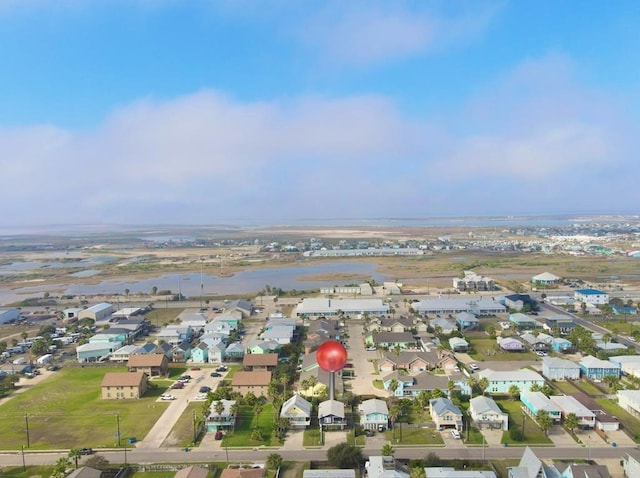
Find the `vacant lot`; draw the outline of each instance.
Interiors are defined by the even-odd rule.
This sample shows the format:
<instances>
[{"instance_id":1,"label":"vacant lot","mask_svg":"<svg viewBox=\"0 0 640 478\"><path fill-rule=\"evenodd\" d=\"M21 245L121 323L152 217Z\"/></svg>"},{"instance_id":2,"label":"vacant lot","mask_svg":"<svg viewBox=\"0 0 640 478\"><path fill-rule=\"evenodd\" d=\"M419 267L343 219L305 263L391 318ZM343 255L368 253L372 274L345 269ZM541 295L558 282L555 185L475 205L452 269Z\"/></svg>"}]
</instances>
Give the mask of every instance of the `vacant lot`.
<instances>
[{"instance_id":1,"label":"vacant lot","mask_svg":"<svg viewBox=\"0 0 640 478\"><path fill-rule=\"evenodd\" d=\"M469 340L471 348L468 353L474 360L479 361L529 361L536 360L537 356L533 353L528 351L520 352L507 352L500 350L495 339L487 338L470 338Z\"/></svg>"},{"instance_id":2,"label":"vacant lot","mask_svg":"<svg viewBox=\"0 0 640 478\"><path fill-rule=\"evenodd\" d=\"M30 448L43 449L81 447L111 447L117 444L116 436L119 416L121 437L144 437L169 404L156 402L159 395L165 391L161 388L149 390L144 398L137 400L100 400L100 384L105 373L110 372L126 371L125 367L70 367L61 370L51 377L34 388L12 398L0 407L0 414L3 418L3 432L0 436L0 449L20 449L21 444L27 445L27 421Z\"/></svg>"}]
</instances>

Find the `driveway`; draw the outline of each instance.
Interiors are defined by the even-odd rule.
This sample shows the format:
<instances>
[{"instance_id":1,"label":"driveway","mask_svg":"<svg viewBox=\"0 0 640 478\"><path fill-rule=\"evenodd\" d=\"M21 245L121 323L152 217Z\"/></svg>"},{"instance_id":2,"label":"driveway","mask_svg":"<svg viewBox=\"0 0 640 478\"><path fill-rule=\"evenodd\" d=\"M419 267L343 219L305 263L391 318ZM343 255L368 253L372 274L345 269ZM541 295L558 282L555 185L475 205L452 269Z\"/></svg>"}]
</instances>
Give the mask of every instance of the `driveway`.
<instances>
[{"instance_id":1,"label":"driveway","mask_svg":"<svg viewBox=\"0 0 640 478\"><path fill-rule=\"evenodd\" d=\"M351 383L351 391L356 395L375 395L385 397L391 394L387 391L378 389L373 386L373 380L382 378L382 375L376 375L375 369L372 360L379 358L378 351L366 351L364 343L364 331L363 323L350 321L347 321L348 327L349 338L348 342L349 346L348 352L349 360L353 365L355 377L346 383Z\"/></svg>"}]
</instances>

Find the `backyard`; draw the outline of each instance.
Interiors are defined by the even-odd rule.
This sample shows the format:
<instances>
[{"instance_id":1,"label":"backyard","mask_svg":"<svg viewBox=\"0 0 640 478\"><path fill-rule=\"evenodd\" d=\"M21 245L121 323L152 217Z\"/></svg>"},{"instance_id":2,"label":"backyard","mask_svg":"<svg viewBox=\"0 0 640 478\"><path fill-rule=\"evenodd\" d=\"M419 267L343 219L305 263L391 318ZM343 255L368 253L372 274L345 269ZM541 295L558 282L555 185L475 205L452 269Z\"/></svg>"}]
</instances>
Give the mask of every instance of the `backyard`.
<instances>
[{"instance_id":1,"label":"backyard","mask_svg":"<svg viewBox=\"0 0 640 478\"><path fill-rule=\"evenodd\" d=\"M125 367L70 367L59 370L55 375L33 388L15 396L0 407L0 412L3 417L3 432L0 436L0 449L18 449L29 442L29 448L34 449L69 448L76 447L112 447L117 445L116 434L119 426L122 438L131 437L143 438L169 404L155 401L164 392L164 388L150 388L142 399L134 400L102 400L100 386L105 373L126 371Z\"/></svg>"}]
</instances>

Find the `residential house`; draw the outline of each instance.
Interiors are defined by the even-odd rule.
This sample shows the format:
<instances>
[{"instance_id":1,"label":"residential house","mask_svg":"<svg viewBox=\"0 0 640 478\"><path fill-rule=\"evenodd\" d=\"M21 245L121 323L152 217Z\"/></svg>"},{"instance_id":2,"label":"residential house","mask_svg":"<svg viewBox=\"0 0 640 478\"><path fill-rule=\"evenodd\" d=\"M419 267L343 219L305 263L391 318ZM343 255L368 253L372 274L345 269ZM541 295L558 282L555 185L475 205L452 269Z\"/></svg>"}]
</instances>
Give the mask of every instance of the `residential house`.
<instances>
[{"instance_id":1,"label":"residential house","mask_svg":"<svg viewBox=\"0 0 640 478\"><path fill-rule=\"evenodd\" d=\"M292 428L305 428L309 426L311 421L312 404L296 393L281 406L280 417L286 419Z\"/></svg>"},{"instance_id":2,"label":"residential house","mask_svg":"<svg viewBox=\"0 0 640 478\"><path fill-rule=\"evenodd\" d=\"M587 289L579 289L574 291L574 299L576 302L594 305L594 306L608 304L610 296L608 293L595 289L589 288Z\"/></svg>"},{"instance_id":3,"label":"residential house","mask_svg":"<svg viewBox=\"0 0 640 478\"><path fill-rule=\"evenodd\" d=\"M618 378L621 376L621 365L613 363L607 360L602 360L590 355L583 358L579 363L580 368L582 375L594 380L601 380L608 375L612 375Z\"/></svg>"},{"instance_id":4,"label":"residential house","mask_svg":"<svg viewBox=\"0 0 640 478\"><path fill-rule=\"evenodd\" d=\"M266 354L248 354L244 356L242 364L245 370L251 370L255 371L260 370L274 370L278 363L278 354L274 353L270 353Z\"/></svg>"},{"instance_id":5,"label":"residential house","mask_svg":"<svg viewBox=\"0 0 640 478\"><path fill-rule=\"evenodd\" d=\"M544 272L535 276L531 278L531 283L535 285L540 285L544 286L561 284L562 278L552 273L548 272Z\"/></svg>"},{"instance_id":6,"label":"residential house","mask_svg":"<svg viewBox=\"0 0 640 478\"><path fill-rule=\"evenodd\" d=\"M144 372L148 377L161 376L167 376L169 372L167 357L163 354L156 353L158 354L135 354L130 356L127 365L129 372Z\"/></svg>"},{"instance_id":7,"label":"residential house","mask_svg":"<svg viewBox=\"0 0 640 478\"><path fill-rule=\"evenodd\" d=\"M208 322L206 317L202 313L197 313L185 312L179 316L180 320L180 326L184 327L189 326L191 329L194 336L204 333L204 329Z\"/></svg>"},{"instance_id":8,"label":"residential house","mask_svg":"<svg viewBox=\"0 0 640 478\"><path fill-rule=\"evenodd\" d=\"M559 474L553 465L547 465L535 455L532 449L527 446L524 451L518 466L508 468L508 478L559 478Z\"/></svg>"},{"instance_id":9,"label":"residential house","mask_svg":"<svg viewBox=\"0 0 640 478\"><path fill-rule=\"evenodd\" d=\"M242 314L243 319L247 318L251 316L253 312L253 306L250 301L239 299L238 300L234 300L227 303L224 309L224 314L233 314L234 312L238 312Z\"/></svg>"},{"instance_id":10,"label":"residential house","mask_svg":"<svg viewBox=\"0 0 640 478\"><path fill-rule=\"evenodd\" d=\"M546 411L555 423L559 423L561 418L561 408L553 402L543 393L538 391L534 392L527 391L520 394L520 400L524 406L524 411L530 416L535 418L539 411Z\"/></svg>"},{"instance_id":11,"label":"residential house","mask_svg":"<svg viewBox=\"0 0 640 478\"><path fill-rule=\"evenodd\" d=\"M587 429L587 428L591 429L595 428L595 414L572 396L566 395L553 395L548 398L560 409L563 420L571 413L575 414L578 419L578 424L580 428Z\"/></svg>"},{"instance_id":12,"label":"residential house","mask_svg":"<svg viewBox=\"0 0 640 478\"><path fill-rule=\"evenodd\" d=\"M375 430L385 430L388 428L389 418L389 412L387 404L384 400L376 399L371 399L363 401L358 407L360 416L360 424L364 429Z\"/></svg>"},{"instance_id":13,"label":"residential house","mask_svg":"<svg viewBox=\"0 0 640 478\"><path fill-rule=\"evenodd\" d=\"M425 478L498 478L494 471L486 470L458 470L452 467L425 467L423 469L425 474Z\"/></svg>"},{"instance_id":14,"label":"residential house","mask_svg":"<svg viewBox=\"0 0 640 478\"><path fill-rule=\"evenodd\" d=\"M266 329L259 337L262 341L273 341L279 344L284 345L291 343L295 331L295 327L283 325L284 326L272 326Z\"/></svg>"},{"instance_id":15,"label":"residential house","mask_svg":"<svg viewBox=\"0 0 640 478\"><path fill-rule=\"evenodd\" d=\"M221 342L208 346L208 363L221 363L227 359L227 350L234 344L232 344L227 347L224 343ZM243 357L244 349L241 344L237 344L239 349Z\"/></svg>"},{"instance_id":16,"label":"residential house","mask_svg":"<svg viewBox=\"0 0 640 478\"><path fill-rule=\"evenodd\" d=\"M524 329L534 329L539 325L537 321L532 317L522 313L513 313L509 315L509 320L516 328L521 330Z\"/></svg>"},{"instance_id":17,"label":"residential house","mask_svg":"<svg viewBox=\"0 0 640 478\"><path fill-rule=\"evenodd\" d=\"M640 377L640 355L621 355L619 356L610 356L609 361L620 366L623 375L629 375L637 377Z\"/></svg>"},{"instance_id":18,"label":"residential house","mask_svg":"<svg viewBox=\"0 0 640 478\"><path fill-rule=\"evenodd\" d=\"M241 467L239 468L227 468L222 470L218 478L264 478L266 470L264 467Z\"/></svg>"},{"instance_id":19,"label":"residential house","mask_svg":"<svg viewBox=\"0 0 640 478\"><path fill-rule=\"evenodd\" d=\"M640 417L640 391L636 390L618 390L617 392L618 404L620 407L636 417Z\"/></svg>"},{"instance_id":20,"label":"residential house","mask_svg":"<svg viewBox=\"0 0 640 478\"><path fill-rule=\"evenodd\" d=\"M463 291L486 291L495 290L495 281L487 277L480 276L473 271L464 271L464 275L461 279L460 277L453 278L453 287L458 290Z\"/></svg>"},{"instance_id":21,"label":"residential house","mask_svg":"<svg viewBox=\"0 0 640 478\"><path fill-rule=\"evenodd\" d=\"M499 345L500 349L509 352L521 352L525 350L524 344L519 340L513 337L497 337L496 339Z\"/></svg>"},{"instance_id":22,"label":"residential house","mask_svg":"<svg viewBox=\"0 0 640 478\"><path fill-rule=\"evenodd\" d=\"M548 380L576 380L580 378L580 369L579 365L569 360L553 357L542 357L542 373Z\"/></svg>"},{"instance_id":23,"label":"residential house","mask_svg":"<svg viewBox=\"0 0 640 478\"><path fill-rule=\"evenodd\" d=\"M564 338L553 338L551 342L551 346L552 350L558 353L571 353L573 350L573 344L568 340Z\"/></svg>"},{"instance_id":24,"label":"residential house","mask_svg":"<svg viewBox=\"0 0 640 478\"><path fill-rule=\"evenodd\" d=\"M616 305L612 305L612 312L617 315L635 315L639 312L638 311L637 307L629 305L624 305L620 306Z\"/></svg>"},{"instance_id":25,"label":"residential house","mask_svg":"<svg viewBox=\"0 0 640 478\"><path fill-rule=\"evenodd\" d=\"M309 370L301 372L299 384L300 384L299 393L305 396L310 396L315 397L322 396L328 393L331 378L331 373L324 370L319 367L316 367ZM337 396L344 392L344 384L341 372L336 372L334 378L334 390Z\"/></svg>"},{"instance_id":26,"label":"residential house","mask_svg":"<svg viewBox=\"0 0 640 478\"><path fill-rule=\"evenodd\" d=\"M469 413L477 428L481 429L483 428L500 429L504 431L508 430L508 425L509 417L507 413L503 412L492 398L484 396L478 396L470 399L469 406Z\"/></svg>"},{"instance_id":27,"label":"residential house","mask_svg":"<svg viewBox=\"0 0 640 478\"><path fill-rule=\"evenodd\" d=\"M328 400L321 402L318 406L318 418L320 425L323 429L338 429L343 430L346 425L346 416L344 410L344 404L336 400Z\"/></svg>"},{"instance_id":28,"label":"residential house","mask_svg":"<svg viewBox=\"0 0 640 478\"><path fill-rule=\"evenodd\" d=\"M413 322L411 319L404 317L398 318L385 318L381 319L380 324L380 330L382 331L398 333L407 332L411 332L413 329Z\"/></svg>"},{"instance_id":29,"label":"residential house","mask_svg":"<svg viewBox=\"0 0 640 478\"><path fill-rule=\"evenodd\" d=\"M191 351L191 362L196 363L209 363L209 347L206 342L200 341Z\"/></svg>"},{"instance_id":30,"label":"residential house","mask_svg":"<svg viewBox=\"0 0 640 478\"><path fill-rule=\"evenodd\" d=\"M609 432L619 430L620 424L617 418L612 415L607 411L591 397L583 393L573 393L572 396L595 415L595 428L604 432Z\"/></svg>"},{"instance_id":31,"label":"residential house","mask_svg":"<svg viewBox=\"0 0 640 478\"><path fill-rule=\"evenodd\" d=\"M246 347L245 354L264 354L276 352L282 348L282 344L271 340L255 340L248 343Z\"/></svg>"},{"instance_id":32,"label":"residential house","mask_svg":"<svg viewBox=\"0 0 640 478\"><path fill-rule=\"evenodd\" d=\"M174 478L207 478L209 471L206 467L194 465L190 465L177 471L174 476Z\"/></svg>"},{"instance_id":33,"label":"residential house","mask_svg":"<svg viewBox=\"0 0 640 478\"><path fill-rule=\"evenodd\" d=\"M452 351L457 352L465 352L467 351L469 347L469 343L464 339L459 337L453 337L449 339L449 346Z\"/></svg>"},{"instance_id":34,"label":"residential house","mask_svg":"<svg viewBox=\"0 0 640 478\"><path fill-rule=\"evenodd\" d=\"M146 391L148 386L148 378L146 374L142 372L108 372L103 378L101 385L101 399L138 399L142 397Z\"/></svg>"},{"instance_id":35,"label":"residential house","mask_svg":"<svg viewBox=\"0 0 640 478\"><path fill-rule=\"evenodd\" d=\"M468 329L473 329L479 327L479 319L473 314L469 312L464 311L457 314L456 317L456 323L461 330Z\"/></svg>"},{"instance_id":36,"label":"residential house","mask_svg":"<svg viewBox=\"0 0 640 478\"><path fill-rule=\"evenodd\" d=\"M624 472L624 476L629 478L634 477L640 476L640 450L636 449L628 449L625 453L622 462Z\"/></svg>"},{"instance_id":37,"label":"residential house","mask_svg":"<svg viewBox=\"0 0 640 478\"><path fill-rule=\"evenodd\" d=\"M454 332L458 330L456 324L442 317L437 317L429 321L430 327L438 333L444 335L449 335Z\"/></svg>"},{"instance_id":38,"label":"residential house","mask_svg":"<svg viewBox=\"0 0 640 478\"><path fill-rule=\"evenodd\" d=\"M138 346L130 344L132 345L126 345L116 350L110 355L109 360L113 362L124 363L128 361L130 355L134 353L138 350Z\"/></svg>"},{"instance_id":39,"label":"residential house","mask_svg":"<svg viewBox=\"0 0 640 478\"><path fill-rule=\"evenodd\" d=\"M565 315L555 315L543 319L543 328L549 332L553 333L557 330L560 335L567 335L576 327L576 323L572 317Z\"/></svg>"},{"instance_id":40,"label":"residential house","mask_svg":"<svg viewBox=\"0 0 640 478\"><path fill-rule=\"evenodd\" d=\"M185 362L189 360L191 356L191 347L190 342L184 341L176 345L172 349L172 362Z\"/></svg>"},{"instance_id":41,"label":"residential house","mask_svg":"<svg viewBox=\"0 0 640 478\"><path fill-rule=\"evenodd\" d=\"M436 426L440 430L447 428L452 428L462 432L463 420L463 416L461 410L450 400L446 398L437 398L429 400L430 410L430 415Z\"/></svg>"},{"instance_id":42,"label":"residential house","mask_svg":"<svg viewBox=\"0 0 640 478\"><path fill-rule=\"evenodd\" d=\"M398 468L396 461L392 456L385 456L375 455L369 457L369 460L365 462L366 478L410 478L410 475Z\"/></svg>"},{"instance_id":43,"label":"residential house","mask_svg":"<svg viewBox=\"0 0 640 478\"><path fill-rule=\"evenodd\" d=\"M627 350L627 346L621 343L599 339L595 343L596 348L605 352L606 353L622 353Z\"/></svg>"},{"instance_id":44,"label":"residential house","mask_svg":"<svg viewBox=\"0 0 640 478\"><path fill-rule=\"evenodd\" d=\"M240 393L243 396L250 392L252 392L256 397L267 396L267 391L272 375L271 371L237 371L233 376L231 385L232 391Z\"/></svg>"},{"instance_id":45,"label":"residential house","mask_svg":"<svg viewBox=\"0 0 640 478\"><path fill-rule=\"evenodd\" d=\"M529 391L532 385L536 384L541 387L544 385L544 378L534 371L527 369L522 369L510 371L495 371L490 369L486 369L479 372L479 379L487 378L489 382L489 386L486 391L491 394L497 394L508 395L510 387L513 385L517 386L521 393Z\"/></svg>"},{"instance_id":46,"label":"residential house","mask_svg":"<svg viewBox=\"0 0 640 478\"><path fill-rule=\"evenodd\" d=\"M412 333L406 332L397 333L395 332L379 332L372 335L367 336L365 340L367 344L374 345L378 347L390 349L398 348L403 349L416 348L417 342Z\"/></svg>"},{"instance_id":47,"label":"residential house","mask_svg":"<svg viewBox=\"0 0 640 478\"><path fill-rule=\"evenodd\" d=\"M228 330L237 330L242 320L242 314L238 312L239 313L222 314L214 318L210 323L214 329L218 324L226 324Z\"/></svg>"},{"instance_id":48,"label":"residential house","mask_svg":"<svg viewBox=\"0 0 640 478\"><path fill-rule=\"evenodd\" d=\"M123 344L127 343L128 337L128 331L112 331L110 330L106 332L100 333L94 335L89 338L89 343L114 343Z\"/></svg>"},{"instance_id":49,"label":"residential house","mask_svg":"<svg viewBox=\"0 0 640 478\"><path fill-rule=\"evenodd\" d=\"M93 468L86 466L81 466L77 469L76 469L67 476L67 478L102 478L104 471Z\"/></svg>"},{"instance_id":50,"label":"residential house","mask_svg":"<svg viewBox=\"0 0 640 478\"><path fill-rule=\"evenodd\" d=\"M206 421L206 432L213 432L233 429L236 420L235 409L236 400L230 400L222 399L217 401L215 400L211 402ZM219 407L218 402L223 405Z\"/></svg>"},{"instance_id":51,"label":"residential house","mask_svg":"<svg viewBox=\"0 0 640 478\"><path fill-rule=\"evenodd\" d=\"M520 335L520 338L528 348L534 351L548 351L553 337L549 335L543 333L535 334L528 332Z\"/></svg>"},{"instance_id":52,"label":"residential house","mask_svg":"<svg viewBox=\"0 0 640 478\"><path fill-rule=\"evenodd\" d=\"M225 350L223 360L230 360L235 361L242 360L245 354L245 347L241 343L237 342L232 342L234 343L229 344Z\"/></svg>"},{"instance_id":53,"label":"residential house","mask_svg":"<svg viewBox=\"0 0 640 478\"><path fill-rule=\"evenodd\" d=\"M194 335L192 330L190 326L172 325L164 327L157 333L157 340L158 342L162 341L170 344L175 346L185 341L190 341Z\"/></svg>"},{"instance_id":54,"label":"residential house","mask_svg":"<svg viewBox=\"0 0 640 478\"><path fill-rule=\"evenodd\" d=\"M587 463L572 463L560 462L555 464L555 466L561 478L590 478L594 477L601 478L613 478L606 465L593 464Z\"/></svg>"}]
</instances>

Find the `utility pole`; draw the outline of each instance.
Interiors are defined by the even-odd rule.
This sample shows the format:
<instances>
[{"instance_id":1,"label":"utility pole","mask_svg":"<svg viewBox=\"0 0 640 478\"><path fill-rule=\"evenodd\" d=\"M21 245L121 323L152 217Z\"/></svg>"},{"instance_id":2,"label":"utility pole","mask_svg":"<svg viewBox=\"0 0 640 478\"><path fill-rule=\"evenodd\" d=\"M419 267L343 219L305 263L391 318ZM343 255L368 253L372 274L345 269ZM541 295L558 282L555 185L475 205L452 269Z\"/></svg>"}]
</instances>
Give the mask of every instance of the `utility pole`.
<instances>
[{"instance_id":1,"label":"utility pole","mask_svg":"<svg viewBox=\"0 0 640 478\"><path fill-rule=\"evenodd\" d=\"M197 438L196 425L196 413L194 410L193 415L193 445L195 446Z\"/></svg>"},{"instance_id":2,"label":"utility pole","mask_svg":"<svg viewBox=\"0 0 640 478\"><path fill-rule=\"evenodd\" d=\"M31 447L30 446L30 440L29 425L28 416L26 412L25 414L25 420L26 430L27 448Z\"/></svg>"},{"instance_id":3,"label":"utility pole","mask_svg":"<svg viewBox=\"0 0 640 478\"><path fill-rule=\"evenodd\" d=\"M22 462L23 466L23 471L26 471L26 466L24 450L24 445L21 445Z\"/></svg>"},{"instance_id":4,"label":"utility pole","mask_svg":"<svg viewBox=\"0 0 640 478\"><path fill-rule=\"evenodd\" d=\"M116 414L117 428L117 435L116 433L117 440L117 444L119 448L121 445L121 441L120 424L119 413Z\"/></svg>"}]
</instances>

